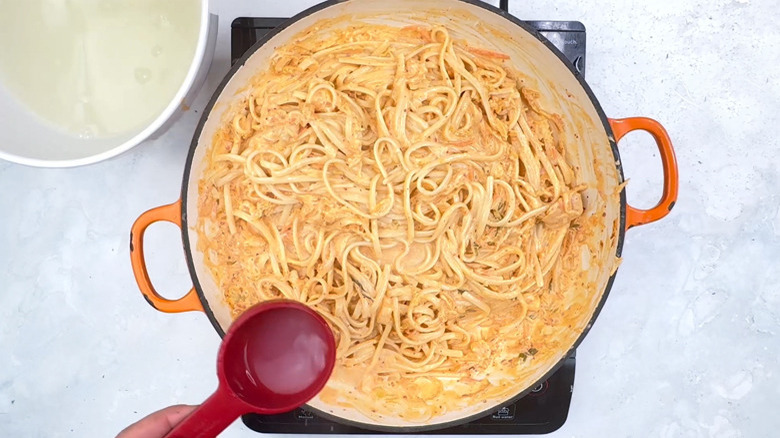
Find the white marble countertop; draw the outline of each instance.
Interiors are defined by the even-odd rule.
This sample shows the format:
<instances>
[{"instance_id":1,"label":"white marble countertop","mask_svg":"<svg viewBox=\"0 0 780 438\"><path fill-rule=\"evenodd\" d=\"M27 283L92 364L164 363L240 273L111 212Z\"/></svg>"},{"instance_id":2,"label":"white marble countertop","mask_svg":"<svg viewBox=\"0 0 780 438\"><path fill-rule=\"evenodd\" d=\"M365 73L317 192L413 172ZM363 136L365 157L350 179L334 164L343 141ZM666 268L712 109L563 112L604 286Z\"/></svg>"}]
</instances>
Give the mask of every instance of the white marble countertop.
<instances>
[{"instance_id":1,"label":"white marble countertop","mask_svg":"<svg viewBox=\"0 0 780 438\"><path fill-rule=\"evenodd\" d=\"M588 81L608 115L615 117L642 115L659 119L675 141L681 178L678 205L666 220L628 231L622 267L601 316L578 351L575 389L568 422L550 437L768 437L780 434L780 366L780 141L773 131L780 125L780 35L775 28L780 6L775 0L663 0L514 2L511 12L525 19L578 19L588 26ZM220 15L219 41L209 78L191 110L162 136L110 161L80 168L53 171L0 162L0 437L110 437L143 415L174 403L199 403L216 388L215 359L219 338L203 314L166 315L153 310L142 298L131 274L127 240L132 222L145 210L177 199L191 134L207 100L229 66L229 24L237 15L289 15L313 4L314 0L260 1L214 1L213 11ZM641 207L651 205L660 194L661 166L649 135L632 133L621 145L630 201ZM151 275L159 290L174 294L190 287L178 230L168 223L151 227L146 240ZM255 434L236 421L222 437L251 437Z\"/></svg>"}]
</instances>

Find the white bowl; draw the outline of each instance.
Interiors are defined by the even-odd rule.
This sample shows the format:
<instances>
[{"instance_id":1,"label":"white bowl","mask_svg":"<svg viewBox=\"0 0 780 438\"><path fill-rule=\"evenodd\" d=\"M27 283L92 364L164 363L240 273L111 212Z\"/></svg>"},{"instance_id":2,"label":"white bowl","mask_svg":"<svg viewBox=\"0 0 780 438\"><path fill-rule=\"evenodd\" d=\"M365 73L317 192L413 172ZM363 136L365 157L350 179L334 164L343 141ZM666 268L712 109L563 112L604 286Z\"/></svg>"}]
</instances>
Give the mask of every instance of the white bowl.
<instances>
[{"instance_id":1,"label":"white bowl","mask_svg":"<svg viewBox=\"0 0 780 438\"><path fill-rule=\"evenodd\" d=\"M198 39L196 47L184 80L163 109L152 122L136 130L109 137L84 138L68 133L44 120L32 112L13 96L0 80L0 158L22 164L41 167L71 167L95 163L121 154L156 133L161 133L176 117L186 102L190 102L206 77L213 55L217 31L217 16L209 14L209 0L199 0L200 6ZM29 56L37 56L33 52Z\"/></svg>"}]
</instances>

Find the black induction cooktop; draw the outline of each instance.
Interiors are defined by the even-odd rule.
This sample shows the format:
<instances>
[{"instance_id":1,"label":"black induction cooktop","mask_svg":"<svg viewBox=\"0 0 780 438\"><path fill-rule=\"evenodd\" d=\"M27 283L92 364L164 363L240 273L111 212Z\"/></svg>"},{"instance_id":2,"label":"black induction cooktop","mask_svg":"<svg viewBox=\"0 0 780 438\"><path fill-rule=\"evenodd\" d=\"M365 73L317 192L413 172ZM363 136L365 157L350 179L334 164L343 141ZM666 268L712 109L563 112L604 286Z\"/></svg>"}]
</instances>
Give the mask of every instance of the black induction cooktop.
<instances>
[{"instance_id":1,"label":"black induction cooktop","mask_svg":"<svg viewBox=\"0 0 780 438\"><path fill-rule=\"evenodd\" d=\"M586 49L586 31L584 25L577 21L524 21L538 31L540 35L548 39L574 66L576 71L584 77L585 71ZM287 21L287 18L260 17L239 17L234 20L231 26L231 63L233 64L242 56L259 40L268 32Z\"/></svg>"},{"instance_id":2,"label":"black induction cooktop","mask_svg":"<svg viewBox=\"0 0 780 438\"><path fill-rule=\"evenodd\" d=\"M544 382L535 387L528 395L481 418L468 423L427 432L423 434L499 435L504 434L545 434L556 430L562 426L567 418L573 390L576 352L572 351L561 367ZM299 408L292 412L278 415L267 415L247 414L242 417L244 424L252 430L263 433L292 434L374 434L383 433L337 422L319 416L306 408ZM586 39L585 26L578 21L525 21L559 49L572 64L576 72L584 76ZM269 31L284 23L288 19L275 17L239 17L234 20L231 27L231 53L232 63L236 62L259 40ZM507 1L501 0L501 8L507 11Z\"/></svg>"},{"instance_id":3,"label":"black induction cooktop","mask_svg":"<svg viewBox=\"0 0 780 438\"><path fill-rule=\"evenodd\" d=\"M529 394L517 401L481 418L465 424L414 434L485 435L544 434L557 430L564 424L568 415L574 381L575 355L573 351L561 367L548 379L534 388ZM255 431L265 433L292 434L380 434L384 433L339 423L318 416L313 412L303 407L292 412L270 416L252 414L244 415L242 419L245 425Z\"/></svg>"}]
</instances>

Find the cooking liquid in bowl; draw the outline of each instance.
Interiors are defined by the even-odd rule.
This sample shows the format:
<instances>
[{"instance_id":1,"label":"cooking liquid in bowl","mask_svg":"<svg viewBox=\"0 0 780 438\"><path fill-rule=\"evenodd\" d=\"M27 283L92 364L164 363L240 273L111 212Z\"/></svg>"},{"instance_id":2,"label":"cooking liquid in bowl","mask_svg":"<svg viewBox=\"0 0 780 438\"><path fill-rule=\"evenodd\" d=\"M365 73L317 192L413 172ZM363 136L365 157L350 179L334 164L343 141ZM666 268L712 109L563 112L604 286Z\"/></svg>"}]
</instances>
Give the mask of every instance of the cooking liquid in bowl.
<instances>
[{"instance_id":1,"label":"cooking liquid in bowl","mask_svg":"<svg viewBox=\"0 0 780 438\"><path fill-rule=\"evenodd\" d=\"M30 110L49 124L80 138L98 138L118 136L143 129L164 110L183 82L196 49L200 22L200 2L196 0L138 0L130 1L108 0L0 0L0 42L4 47L0 62L0 85Z\"/></svg>"}]
</instances>

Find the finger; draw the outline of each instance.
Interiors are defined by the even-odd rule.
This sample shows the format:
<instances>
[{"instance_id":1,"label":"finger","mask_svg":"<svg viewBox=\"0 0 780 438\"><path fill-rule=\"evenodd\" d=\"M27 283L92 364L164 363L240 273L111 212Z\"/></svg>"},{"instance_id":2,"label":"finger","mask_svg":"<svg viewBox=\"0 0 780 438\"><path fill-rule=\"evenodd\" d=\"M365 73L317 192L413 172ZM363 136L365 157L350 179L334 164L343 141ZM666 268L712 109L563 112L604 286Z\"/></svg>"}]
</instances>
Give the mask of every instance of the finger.
<instances>
[{"instance_id":1,"label":"finger","mask_svg":"<svg viewBox=\"0 0 780 438\"><path fill-rule=\"evenodd\" d=\"M117 438L162 438L197 407L196 406L182 405L174 405L151 414L128 427L118 434Z\"/></svg>"}]
</instances>

